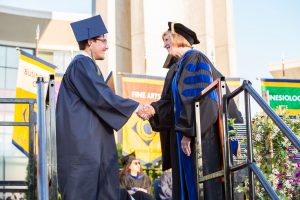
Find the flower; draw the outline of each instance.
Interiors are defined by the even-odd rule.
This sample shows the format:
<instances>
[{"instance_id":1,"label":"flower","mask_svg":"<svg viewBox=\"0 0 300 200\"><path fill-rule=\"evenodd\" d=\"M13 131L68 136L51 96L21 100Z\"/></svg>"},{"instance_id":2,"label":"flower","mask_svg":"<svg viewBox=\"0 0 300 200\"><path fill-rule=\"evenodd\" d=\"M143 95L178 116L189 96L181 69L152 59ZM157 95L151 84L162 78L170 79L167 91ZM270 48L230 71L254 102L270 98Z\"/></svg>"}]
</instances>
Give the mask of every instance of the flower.
<instances>
[{"instance_id":1,"label":"flower","mask_svg":"<svg viewBox=\"0 0 300 200\"><path fill-rule=\"evenodd\" d=\"M271 172L277 176L279 175L280 177L280 174L278 170L276 169L278 168L274 168L271 170L273 171Z\"/></svg>"},{"instance_id":2,"label":"flower","mask_svg":"<svg viewBox=\"0 0 300 200\"><path fill-rule=\"evenodd\" d=\"M282 199L299 199L300 179L300 162L296 163L291 162L296 158L298 150L292 146L290 141L272 121L270 118L262 114L257 114L252 122L253 134L253 148L254 158L257 163L257 165L271 184L272 187ZM300 136L300 115L296 117L296 120L290 119L287 114L283 114L282 118L285 122L297 136ZM255 187L256 195L261 199L268 199L268 196L266 192L257 182Z\"/></svg>"},{"instance_id":3,"label":"flower","mask_svg":"<svg viewBox=\"0 0 300 200\"><path fill-rule=\"evenodd\" d=\"M284 186L289 189L293 188L292 187L291 182L290 184L290 180L289 182L288 180L284 182Z\"/></svg>"},{"instance_id":4,"label":"flower","mask_svg":"<svg viewBox=\"0 0 300 200\"><path fill-rule=\"evenodd\" d=\"M295 154L293 154L293 159L296 159L297 157L297 155Z\"/></svg>"},{"instance_id":5,"label":"flower","mask_svg":"<svg viewBox=\"0 0 300 200\"><path fill-rule=\"evenodd\" d=\"M278 184L277 189L281 190L279 189L282 189L282 185L279 185Z\"/></svg>"},{"instance_id":6,"label":"flower","mask_svg":"<svg viewBox=\"0 0 300 200\"><path fill-rule=\"evenodd\" d=\"M260 134L256 134L255 139L255 140L259 142L260 141L262 141L262 138Z\"/></svg>"}]
</instances>

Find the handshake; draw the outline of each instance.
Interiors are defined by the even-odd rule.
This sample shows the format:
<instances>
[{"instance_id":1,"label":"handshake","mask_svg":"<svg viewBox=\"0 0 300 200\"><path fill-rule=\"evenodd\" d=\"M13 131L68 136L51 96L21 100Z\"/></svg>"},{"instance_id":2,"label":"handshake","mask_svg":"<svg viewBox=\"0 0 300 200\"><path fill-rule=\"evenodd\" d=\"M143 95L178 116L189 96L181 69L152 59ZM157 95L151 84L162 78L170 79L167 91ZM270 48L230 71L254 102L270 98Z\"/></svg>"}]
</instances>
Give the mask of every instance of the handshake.
<instances>
[{"instance_id":1,"label":"handshake","mask_svg":"<svg viewBox=\"0 0 300 200\"><path fill-rule=\"evenodd\" d=\"M155 110L152 106L148 104L144 105L140 104L138 108L138 111L136 112L139 117L144 120L148 120L150 118L155 114Z\"/></svg>"}]
</instances>

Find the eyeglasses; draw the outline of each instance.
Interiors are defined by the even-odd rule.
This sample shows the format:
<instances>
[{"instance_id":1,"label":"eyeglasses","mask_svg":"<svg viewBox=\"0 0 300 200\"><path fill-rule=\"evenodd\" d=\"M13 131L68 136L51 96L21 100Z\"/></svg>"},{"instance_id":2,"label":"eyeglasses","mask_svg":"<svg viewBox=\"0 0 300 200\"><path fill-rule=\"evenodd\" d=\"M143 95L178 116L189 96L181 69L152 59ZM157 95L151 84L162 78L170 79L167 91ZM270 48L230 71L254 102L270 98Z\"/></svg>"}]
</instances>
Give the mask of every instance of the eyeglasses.
<instances>
[{"instance_id":1,"label":"eyeglasses","mask_svg":"<svg viewBox=\"0 0 300 200\"><path fill-rule=\"evenodd\" d=\"M138 161L131 162L135 165L140 165L140 162L139 161Z\"/></svg>"},{"instance_id":2,"label":"eyeglasses","mask_svg":"<svg viewBox=\"0 0 300 200\"><path fill-rule=\"evenodd\" d=\"M107 44L107 39L103 38L96 38L95 40L103 42L105 44Z\"/></svg>"}]
</instances>

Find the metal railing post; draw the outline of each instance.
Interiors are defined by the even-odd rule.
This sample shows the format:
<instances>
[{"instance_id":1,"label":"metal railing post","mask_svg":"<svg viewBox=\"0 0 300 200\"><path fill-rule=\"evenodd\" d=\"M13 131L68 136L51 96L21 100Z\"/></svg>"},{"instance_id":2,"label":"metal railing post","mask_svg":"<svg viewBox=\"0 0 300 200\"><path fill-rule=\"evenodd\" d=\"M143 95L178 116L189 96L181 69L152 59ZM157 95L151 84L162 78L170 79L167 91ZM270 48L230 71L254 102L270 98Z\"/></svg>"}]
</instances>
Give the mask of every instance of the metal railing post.
<instances>
[{"instance_id":1,"label":"metal railing post","mask_svg":"<svg viewBox=\"0 0 300 200\"><path fill-rule=\"evenodd\" d=\"M51 152L50 153L50 172L51 176L50 177L51 181L50 190L50 199L53 200L57 200L58 198L58 192L57 173L57 165L56 136L56 121L55 112L56 108L55 95L55 86L54 75L50 75L49 84L49 99L50 119L50 136L49 147Z\"/></svg>"},{"instance_id":2,"label":"metal railing post","mask_svg":"<svg viewBox=\"0 0 300 200\"><path fill-rule=\"evenodd\" d=\"M249 199L255 199L255 191L254 176L255 174L257 179L261 184L271 198L277 200L279 198L269 182L257 166L254 160L253 155L252 133L251 118L250 95L254 99L287 137L298 150L300 150L300 140L282 120L264 101L252 87L250 81L244 81L243 85L238 88L230 94L226 94L226 85L222 78L220 83L216 80L201 92L196 99L195 106L196 136L197 134L196 145L197 151L196 156L196 160L198 168L197 170L198 192L198 198L201 197L201 193L199 189L199 183L201 183L224 176L225 182L225 199L233 199L233 190L231 176L231 172L233 172L248 167L249 189ZM222 121L219 121L219 124L222 129L223 143L223 148L224 170L222 170L203 176L202 165L197 163L202 163L202 156L201 145L200 108L200 104L199 100L209 92L217 87L219 87L220 100L219 104L221 109L219 109L219 116ZM245 106L247 141L247 162L233 166L232 167L231 158L231 154L228 131L227 112L227 102L243 91L245 94L244 96ZM202 198L205 195L203 190Z\"/></svg>"},{"instance_id":3,"label":"metal railing post","mask_svg":"<svg viewBox=\"0 0 300 200\"><path fill-rule=\"evenodd\" d=\"M47 144L46 137L45 116L45 108L44 87L44 82L45 84L43 77L38 77L37 79L37 83L38 89L37 93L38 119L38 172L38 196L40 200L48 200L49 196L48 195L48 191L47 170Z\"/></svg>"},{"instance_id":4,"label":"metal railing post","mask_svg":"<svg viewBox=\"0 0 300 200\"><path fill-rule=\"evenodd\" d=\"M33 200L36 199L35 194L35 184L36 166L36 162L35 141L35 130L36 118L34 110L34 103L30 103L29 106L29 173L30 171L29 178L29 191L28 195L29 199Z\"/></svg>"},{"instance_id":5,"label":"metal railing post","mask_svg":"<svg viewBox=\"0 0 300 200\"><path fill-rule=\"evenodd\" d=\"M204 184L200 182L200 178L203 177L203 172L202 153L202 149L201 132L200 113L200 102L198 101L196 102L195 103L195 114L196 122L195 126L196 130L196 140L195 144L196 154L196 166L197 186L197 190L198 200L204 199Z\"/></svg>"},{"instance_id":6,"label":"metal railing post","mask_svg":"<svg viewBox=\"0 0 300 200\"><path fill-rule=\"evenodd\" d=\"M244 91L245 107L246 122L247 138L247 151L248 163L252 163L254 162L253 157L253 153L252 136L251 117L250 98L249 93L246 91ZM253 172L248 166L249 189L249 199L251 199L251 200L255 198L255 193L254 176Z\"/></svg>"},{"instance_id":7,"label":"metal railing post","mask_svg":"<svg viewBox=\"0 0 300 200\"><path fill-rule=\"evenodd\" d=\"M292 131L284 122L276 113L273 109L268 106L268 105L261 97L252 87L251 84L244 84L244 86L245 90L249 92L254 100L256 101L265 112L272 120L285 135L300 152L300 142L298 137Z\"/></svg>"},{"instance_id":8,"label":"metal railing post","mask_svg":"<svg viewBox=\"0 0 300 200\"><path fill-rule=\"evenodd\" d=\"M223 142L222 140L223 146L223 157L224 175L224 179L225 199L227 200L231 200L233 195L232 194L232 185L230 171L230 153L228 136L227 131L227 107L226 88L226 84L224 78L222 78L220 82L219 91L219 116L222 123L219 128L222 129L222 134Z\"/></svg>"},{"instance_id":9,"label":"metal railing post","mask_svg":"<svg viewBox=\"0 0 300 200\"><path fill-rule=\"evenodd\" d=\"M0 180L0 193L12 193L16 192L21 193L26 193L28 194L27 198L30 200L36 200L35 193L35 179L36 175L35 166L35 131L35 125L36 123L34 109L34 105L37 101L35 99L25 98L0 98L0 104L25 104L29 106L29 122L25 121L0 121L0 126L7 126L18 127L23 126L29 128L28 141L29 145L28 152L28 159L29 157L28 166L28 172L29 172L28 176L27 181L11 180L6 180L5 176L3 176L3 180ZM5 169L5 162L4 164L4 171ZM22 187L28 187L26 188L19 188ZM26 107L25 111L28 110ZM26 114L26 112L23 113Z\"/></svg>"}]
</instances>

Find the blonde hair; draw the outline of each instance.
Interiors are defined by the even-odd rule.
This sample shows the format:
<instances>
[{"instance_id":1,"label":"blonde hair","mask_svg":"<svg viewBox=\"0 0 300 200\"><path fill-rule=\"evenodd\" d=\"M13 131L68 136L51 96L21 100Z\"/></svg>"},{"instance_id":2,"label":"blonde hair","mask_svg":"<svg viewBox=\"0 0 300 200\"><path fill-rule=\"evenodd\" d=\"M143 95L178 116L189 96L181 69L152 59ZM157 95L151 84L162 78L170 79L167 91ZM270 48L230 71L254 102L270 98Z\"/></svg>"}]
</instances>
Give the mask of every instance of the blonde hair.
<instances>
[{"instance_id":1,"label":"blonde hair","mask_svg":"<svg viewBox=\"0 0 300 200\"><path fill-rule=\"evenodd\" d=\"M179 34L175 33L177 32L172 32L169 30L165 31L162 35L162 39L164 42L164 38L167 34L171 34L171 42L172 46L177 47L188 47L192 48L192 46L184 37Z\"/></svg>"}]
</instances>

